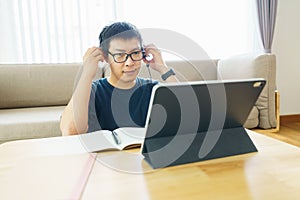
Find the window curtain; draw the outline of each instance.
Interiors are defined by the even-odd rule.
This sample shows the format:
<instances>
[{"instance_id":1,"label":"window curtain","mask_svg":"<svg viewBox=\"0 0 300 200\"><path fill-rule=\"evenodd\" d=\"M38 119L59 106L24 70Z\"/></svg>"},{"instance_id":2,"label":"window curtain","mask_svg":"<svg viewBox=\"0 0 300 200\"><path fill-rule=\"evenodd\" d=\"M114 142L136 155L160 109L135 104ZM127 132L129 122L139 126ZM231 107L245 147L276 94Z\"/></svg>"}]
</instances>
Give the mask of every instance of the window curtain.
<instances>
[{"instance_id":1,"label":"window curtain","mask_svg":"<svg viewBox=\"0 0 300 200\"><path fill-rule=\"evenodd\" d=\"M0 0L0 23L1 27L0 34L0 63L64 63L81 62L85 50L91 46L98 46L98 36L103 26L110 22L115 20L115 2L102 0L8 0Z\"/></svg>"},{"instance_id":2,"label":"window curtain","mask_svg":"<svg viewBox=\"0 0 300 200\"><path fill-rule=\"evenodd\" d=\"M265 54L266 53L271 53L271 50L274 32L276 17L278 0L257 0L256 2L257 8L259 27L260 34Z\"/></svg>"},{"instance_id":3,"label":"window curtain","mask_svg":"<svg viewBox=\"0 0 300 200\"><path fill-rule=\"evenodd\" d=\"M147 1L145 9L141 9L141 0L117 0L119 16L122 20L130 21L140 28L156 28L167 29L178 33L193 40L206 51L210 58L216 59L225 58L234 55L248 53L257 49L259 37L258 32L256 6L254 0L208 0L186 1L169 1L155 0ZM166 51L163 58L175 60L181 58Z\"/></svg>"},{"instance_id":4,"label":"window curtain","mask_svg":"<svg viewBox=\"0 0 300 200\"><path fill-rule=\"evenodd\" d=\"M161 28L171 30L181 34L193 40L202 47L208 53L211 58L221 58L237 54L246 53L253 50L254 38L253 39L254 32L251 24L253 21L252 4L254 4L254 0L209 0L202 0L186 2L182 1L172 1L172 7L170 1L152 0L150 4L147 0L132 0L128 1L122 0L8 0L0 0L0 63L60 63L81 62L84 53L86 49L92 46L98 46L98 36L103 26L113 21L128 21L134 24L139 28ZM166 52L166 60L178 59L179 58ZM146 9L140 9L144 2L148 5Z\"/></svg>"}]
</instances>

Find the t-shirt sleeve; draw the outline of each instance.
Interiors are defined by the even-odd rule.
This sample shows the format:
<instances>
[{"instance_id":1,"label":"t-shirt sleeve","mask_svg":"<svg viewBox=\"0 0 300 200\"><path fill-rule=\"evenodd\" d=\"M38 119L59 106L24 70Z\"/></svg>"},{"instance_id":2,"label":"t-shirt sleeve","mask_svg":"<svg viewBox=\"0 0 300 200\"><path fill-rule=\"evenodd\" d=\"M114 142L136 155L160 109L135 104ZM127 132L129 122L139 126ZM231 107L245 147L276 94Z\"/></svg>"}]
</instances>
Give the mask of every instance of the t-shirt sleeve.
<instances>
[{"instance_id":1,"label":"t-shirt sleeve","mask_svg":"<svg viewBox=\"0 0 300 200\"><path fill-rule=\"evenodd\" d=\"M86 132L91 132L96 131L101 129L96 113L95 102L95 95L97 90L97 86L96 82L93 82L92 85L90 97L88 111L88 131Z\"/></svg>"}]
</instances>

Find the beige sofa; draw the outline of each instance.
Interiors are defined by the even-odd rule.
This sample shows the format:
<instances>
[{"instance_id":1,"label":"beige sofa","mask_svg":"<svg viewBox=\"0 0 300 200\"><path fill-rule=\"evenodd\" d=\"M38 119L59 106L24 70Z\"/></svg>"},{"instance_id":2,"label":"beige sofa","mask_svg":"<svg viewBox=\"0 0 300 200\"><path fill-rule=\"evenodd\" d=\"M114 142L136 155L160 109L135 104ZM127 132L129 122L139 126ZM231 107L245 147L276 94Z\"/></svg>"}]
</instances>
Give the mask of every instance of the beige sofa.
<instances>
[{"instance_id":1,"label":"beige sofa","mask_svg":"<svg viewBox=\"0 0 300 200\"><path fill-rule=\"evenodd\" d=\"M47 64L15 65L0 65L0 143L13 140L57 136L61 135L59 124L61 114L72 94L74 85L77 75L80 70L80 64ZM267 79L267 84L256 105L250 114L245 126L249 128L260 127L265 129L272 128L276 126L274 93L275 89L275 79L276 71L275 56L270 54L264 54L260 55L252 54L241 55L217 61L218 60L190 61L191 62L180 61L168 62L167 64L175 69L178 78L182 81L193 81L223 79L234 79L259 77ZM109 76L109 68L106 66L99 68L99 72L98 77L102 77ZM148 72L144 66L141 71L140 76L144 77L148 77ZM152 70L152 78L160 80L159 75Z\"/></svg>"},{"instance_id":2,"label":"beige sofa","mask_svg":"<svg viewBox=\"0 0 300 200\"><path fill-rule=\"evenodd\" d=\"M45 137L56 136L61 135L59 127L59 122L62 111L72 95L74 79L79 68L79 64L34 64L30 65L0 65L0 142L22 139Z\"/></svg>"}]
</instances>

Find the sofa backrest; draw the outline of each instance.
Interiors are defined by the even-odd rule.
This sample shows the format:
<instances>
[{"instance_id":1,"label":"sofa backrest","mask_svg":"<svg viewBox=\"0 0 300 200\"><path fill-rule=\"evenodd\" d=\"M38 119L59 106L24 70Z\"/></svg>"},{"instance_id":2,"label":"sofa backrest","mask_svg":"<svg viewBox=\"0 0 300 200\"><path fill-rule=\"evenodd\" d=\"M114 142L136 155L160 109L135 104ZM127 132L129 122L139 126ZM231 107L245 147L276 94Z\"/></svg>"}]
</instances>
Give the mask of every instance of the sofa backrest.
<instances>
[{"instance_id":1,"label":"sofa backrest","mask_svg":"<svg viewBox=\"0 0 300 200\"><path fill-rule=\"evenodd\" d=\"M47 106L66 105L72 95L75 78L80 65L79 63L75 64L0 64L0 108L15 108L24 107Z\"/></svg>"},{"instance_id":2,"label":"sofa backrest","mask_svg":"<svg viewBox=\"0 0 300 200\"><path fill-rule=\"evenodd\" d=\"M179 60L181 61L170 61L166 62L167 66L173 68L176 73L176 77L181 81L190 81L211 80L216 80L217 78L217 60L207 60L187 61L182 60L184 61ZM143 64L140 72L139 77L148 78L149 78L149 74L145 64ZM157 72L151 69L150 68L152 78L156 80L161 80L161 75ZM110 70L107 64L103 68L103 72L104 72L103 76L106 77L110 76Z\"/></svg>"},{"instance_id":3,"label":"sofa backrest","mask_svg":"<svg viewBox=\"0 0 300 200\"><path fill-rule=\"evenodd\" d=\"M71 98L75 83L82 68L80 63L76 63L72 64L0 64L0 109L8 108L36 107L41 106L51 106L66 105ZM177 61L167 62L167 65L174 68L180 81L188 81L211 80L217 79L217 60L204 60L200 61ZM101 68L101 66L95 79L109 76L110 72L108 65ZM149 74L144 64L139 75L141 77L148 78ZM160 76L156 71L151 70L152 79L161 80Z\"/></svg>"}]
</instances>

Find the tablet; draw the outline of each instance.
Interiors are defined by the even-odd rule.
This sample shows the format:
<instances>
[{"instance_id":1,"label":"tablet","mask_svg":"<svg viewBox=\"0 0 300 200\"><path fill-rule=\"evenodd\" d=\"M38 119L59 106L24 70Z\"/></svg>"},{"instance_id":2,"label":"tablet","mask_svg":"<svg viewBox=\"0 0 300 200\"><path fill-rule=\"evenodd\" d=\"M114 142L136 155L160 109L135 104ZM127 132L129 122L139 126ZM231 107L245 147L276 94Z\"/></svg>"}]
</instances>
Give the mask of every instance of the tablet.
<instances>
[{"instance_id":1,"label":"tablet","mask_svg":"<svg viewBox=\"0 0 300 200\"><path fill-rule=\"evenodd\" d=\"M216 155L208 156L215 147L218 142L222 142L223 150L218 149L214 151L226 151L226 145L236 146L230 142L239 139L241 143L245 142L245 150L237 144L241 151L246 153L257 150L249 139L244 139L247 134L244 129L243 126L264 87L267 82L263 79L242 79L240 80L228 80L206 81L177 83L159 84L153 87L151 98L146 121L146 136L141 150L146 159L150 163L159 158L160 166L169 166L189 162L189 156L193 158L191 162L219 157L224 157ZM184 159L179 160L187 152L193 152L193 154L197 154L197 158L188 154ZM251 148L246 147L248 142ZM228 154L240 154L240 152L233 153ZM229 132L226 136L224 132ZM232 133L234 136L229 137Z\"/></svg>"}]
</instances>

